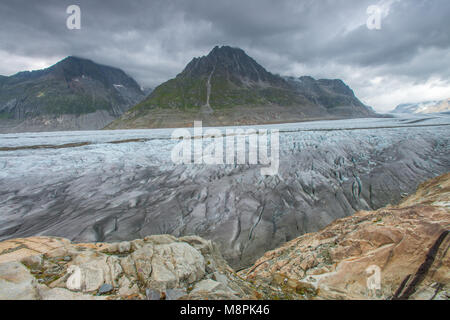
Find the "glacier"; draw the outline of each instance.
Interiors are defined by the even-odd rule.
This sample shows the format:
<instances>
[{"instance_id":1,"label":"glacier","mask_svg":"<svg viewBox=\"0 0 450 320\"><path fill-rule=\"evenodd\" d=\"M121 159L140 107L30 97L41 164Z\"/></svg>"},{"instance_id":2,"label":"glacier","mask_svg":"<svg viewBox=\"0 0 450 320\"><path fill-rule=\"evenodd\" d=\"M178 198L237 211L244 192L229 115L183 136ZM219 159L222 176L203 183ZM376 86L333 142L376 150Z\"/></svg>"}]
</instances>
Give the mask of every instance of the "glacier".
<instances>
[{"instance_id":1,"label":"glacier","mask_svg":"<svg viewBox=\"0 0 450 320\"><path fill-rule=\"evenodd\" d=\"M397 203L425 180L450 171L450 116L443 114L430 115L400 115L390 118L357 119L278 124L240 128L275 129L280 130L280 167L278 176L268 177L260 175L261 165L238 165L172 164L171 151L178 141L170 139L173 129L55 132L0 134L0 240L37 235L62 236L78 242L131 240L153 234L171 234L179 236L196 234L214 241L230 264L237 269L247 267L265 252L302 234L319 230L335 220L350 215L359 210L370 210Z\"/></svg>"}]
</instances>

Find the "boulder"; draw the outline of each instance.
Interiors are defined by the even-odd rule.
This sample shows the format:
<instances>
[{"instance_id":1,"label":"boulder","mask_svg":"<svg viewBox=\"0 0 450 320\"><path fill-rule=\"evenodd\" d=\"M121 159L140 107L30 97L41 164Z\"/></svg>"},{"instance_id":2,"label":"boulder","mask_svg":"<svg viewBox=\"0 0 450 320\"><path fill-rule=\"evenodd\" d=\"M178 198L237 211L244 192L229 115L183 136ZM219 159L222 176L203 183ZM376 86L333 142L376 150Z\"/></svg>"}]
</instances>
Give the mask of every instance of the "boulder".
<instances>
[{"instance_id":1,"label":"boulder","mask_svg":"<svg viewBox=\"0 0 450 320\"><path fill-rule=\"evenodd\" d=\"M193 288L192 293L196 293L200 291L212 292L225 291L230 291L230 289L223 284L219 282L210 279L206 279L201 281L195 285L194 290Z\"/></svg>"},{"instance_id":2,"label":"boulder","mask_svg":"<svg viewBox=\"0 0 450 320\"><path fill-rule=\"evenodd\" d=\"M26 267L20 263L12 261L0 264L0 300L30 300L39 299L39 293L36 286L38 281L31 275Z\"/></svg>"}]
</instances>

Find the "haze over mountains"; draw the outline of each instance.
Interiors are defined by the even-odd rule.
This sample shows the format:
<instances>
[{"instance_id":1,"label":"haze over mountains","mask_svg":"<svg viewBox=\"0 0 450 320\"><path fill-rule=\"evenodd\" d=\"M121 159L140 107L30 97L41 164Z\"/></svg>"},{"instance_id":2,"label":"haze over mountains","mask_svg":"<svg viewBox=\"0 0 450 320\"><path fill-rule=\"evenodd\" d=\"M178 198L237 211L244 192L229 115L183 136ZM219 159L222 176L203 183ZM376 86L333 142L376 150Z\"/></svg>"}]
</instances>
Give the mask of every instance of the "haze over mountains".
<instances>
[{"instance_id":1,"label":"haze over mountains","mask_svg":"<svg viewBox=\"0 0 450 320\"><path fill-rule=\"evenodd\" d=\"M21 72L9 77L0 77L0 132L43 131L68 130L85 130L100 129L145 97L144 93L136 81L119 69L98 64L86 59L71 56L46 69L29 72Z\"/></svg>"},{"instance_id":2,"label":"haze over mountains","mask_svg":"<svg viewBox=\"0 0 450 320\"><path fill-rule=\"evenodd\" d=\"M399 105L391 112L394 113L420 114L425 114L445 112L450 112L450 98L445 100L437 101L429 101L418 103L408 103Z\"/></svg>"},{"instance_id":3,"label":"haze over mountains","mask_svg":"<svg viewBox=\"0 0 450 320\"><path fill-rule=\"evenodd\" d=\"M194 120L202 120L204 124L209 126L261 124L321 119L331 119L375 116L375 113L358 100L351 89L340 80L316 80L310 77L288 78L270 73L245 53L242 49L226 46L216 47L206 56L193 59L179 75L157 87L146 99L131 109L120 118L106 128L112 129L174 127L191 126Z\"/></svg>"},{"instance_id":4,"label":"haze over mountains","mask_svg":"<svg viewBox=\"0 0 450 320\"><path fill-rule=\"evenodd\" d=\"M46 69L29 72L21 72L9 77L0 76L0 133L10 132L76 130L110 129L176 127L191 126L194 120L203 120L204 125L239 125L290 122L321 119L333 119L377 116L375 112L361 103L350 88L341 80L315 79L311 77L283 77L270 73L245 53L242 49L224 46L216 47L206 56L193 59L177 77L166 82L154 89L144 89L133 79L119 69L98 64L90 60L71 56Z\"/></svg>"}]
</instances>

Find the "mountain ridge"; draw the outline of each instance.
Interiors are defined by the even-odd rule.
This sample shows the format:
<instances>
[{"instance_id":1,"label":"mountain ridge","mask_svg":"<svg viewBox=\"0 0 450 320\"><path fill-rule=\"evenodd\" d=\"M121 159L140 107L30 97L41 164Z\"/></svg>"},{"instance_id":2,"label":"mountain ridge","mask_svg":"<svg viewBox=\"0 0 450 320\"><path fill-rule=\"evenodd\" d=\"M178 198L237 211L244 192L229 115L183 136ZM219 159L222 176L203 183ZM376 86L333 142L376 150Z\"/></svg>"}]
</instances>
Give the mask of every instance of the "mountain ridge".
<instances>
[{"instance_id":1,"label":"mountain ridge","mask_svg":"<svg viewBox=\"0 0 450 320\"><path fill-rule=\"evenodd\" d=\"M426 114L435 113L446 112L450 111L450 98L442 100L427 101L416 103L406 103L398 105L395 109L390 112L395 113L418 114Z\"/></svg>"},{"instance_id":2,"label":"mountain ridge","mask_svg":"<svg viewBox=\"0 0 450 320\"><path fill-rule=\"evenodd\" d=\"M311 77L300 79L308 83L309 87L291 78L282 77L269 72L241 49L228 46L216 46L205 56L193 58L178 75L157 87L145 100L133 107L123 116L105 128L109 129L173 127L188 126L195 120L201 120L208 125L234 125L271 123L323 119L335 119L349 117L368 117L376 115L357 99L352 90L339 79L333 80L325 79L315 80Z\"/></svg>"},{"instance_id":3,"label":"mountain ridge","mask_svg":"<svg viewBox=\"0 0 450 320\"><path fill-rule=\"evenodd\" d=\"M120 69L95 63L91 60L73 56L69 56L46 69L19 72L9 77L0 77L0 119L4 120L0 124L0 132L41 131L91 129L100 129L108 123L125 112L128 108L144 98L144 94L137 82Z\"/></svg>"}]
</instances>

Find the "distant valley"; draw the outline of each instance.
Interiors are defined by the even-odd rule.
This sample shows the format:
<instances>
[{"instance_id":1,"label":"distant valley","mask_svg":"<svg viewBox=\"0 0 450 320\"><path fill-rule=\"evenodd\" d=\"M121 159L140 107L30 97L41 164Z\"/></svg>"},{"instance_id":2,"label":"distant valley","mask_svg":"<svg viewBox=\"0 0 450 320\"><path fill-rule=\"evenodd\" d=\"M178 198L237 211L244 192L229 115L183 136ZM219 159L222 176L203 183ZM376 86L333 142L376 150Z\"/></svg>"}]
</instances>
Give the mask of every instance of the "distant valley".
<instances>
[{"instance_id":1,"label":"distant valley","mask_svg":"<svg viewBox=\"0 0 450 320\"><path fill-rule=\"evenodd\" d=\"M418 103L410 103L402 104L396 107L391 113L408 114L426 114L446 112L450 112L450 98L445 100L437 101L429 101Z\"/></svg>"}]
</instances>

